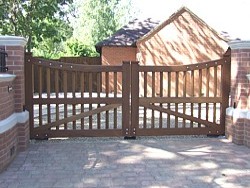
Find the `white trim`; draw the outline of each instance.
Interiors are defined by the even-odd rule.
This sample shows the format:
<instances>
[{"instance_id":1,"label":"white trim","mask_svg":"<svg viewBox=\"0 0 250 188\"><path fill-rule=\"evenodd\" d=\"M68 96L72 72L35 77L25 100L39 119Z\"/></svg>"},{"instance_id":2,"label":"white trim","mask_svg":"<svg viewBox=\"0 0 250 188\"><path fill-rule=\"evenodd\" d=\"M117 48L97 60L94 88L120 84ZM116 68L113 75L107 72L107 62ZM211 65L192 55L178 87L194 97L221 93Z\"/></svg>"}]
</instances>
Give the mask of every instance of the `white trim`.
<instances>
[{"instance_id":1,"label":"white trim","mask_svg":"<svg viewBox=\"0 0 250 188\"><path fill-rule=\"evenodd\" d=\"M28 121L29 119L29 115L28 111L24 111L24 112L17 113L13 113L12 115L5 119L1 121L0 122L0 134L5 132L12 128L18 123L24 123Z\"/></svg>"},{"instance_id":2,"label":"white trim","mask_svg":"<svg viewBox=\"0 0 250 188\"><path fill-rule=\"evenodd\" d=\"M0 46L21 46L23 47L27 44L27 40L25 38L16 36L0 36Z\"/></svg>"},{"instance_id":3,"label":"white trim","mask_svg":"<svg viewBox=\"0 0 250 188\"><path fill-rule=\"evenodd\" d=\"M13 81L16 77L16 75L5 73L0 73L0 82L6 82Z\"/></svg>"},{"instance_id":4,"label":"white trim","mask_svg":"<svg viewBox=\"0 0 250 188\"><path fill-rule=\"evenodd\" d=\"M245 110L235 108L237 109L235 109L232 107L230 107L226 109L226 115L231 116L235 118L242 119L240 118L245 119L249 119L250 121L250 110L245 109Z\"/></svg>"},{"instance_id":5,"label":"white trim","mask_svg":"<svg viewBox=\"0 0 250 188\"><path fill-rule=\"evenodd\" d=\"M228 43L231 49L250 49L250 41L231 41Z\"/></svg>"}]
</instances>

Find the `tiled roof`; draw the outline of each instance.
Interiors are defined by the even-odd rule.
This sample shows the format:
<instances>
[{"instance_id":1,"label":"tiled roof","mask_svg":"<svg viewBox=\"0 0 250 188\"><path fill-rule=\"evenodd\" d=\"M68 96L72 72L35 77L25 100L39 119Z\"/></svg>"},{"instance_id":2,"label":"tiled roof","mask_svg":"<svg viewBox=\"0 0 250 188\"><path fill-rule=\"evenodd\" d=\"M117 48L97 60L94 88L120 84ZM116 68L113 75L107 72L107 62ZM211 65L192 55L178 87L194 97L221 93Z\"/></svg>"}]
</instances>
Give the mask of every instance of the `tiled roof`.
<instances>
[{"instance_id":1,"label":"tiled roof","mask_svg":"<svg viewBox=\"0 0 250 188\"><path fill-rule=\"evenodd\" d=\"M136 19L128 23L129 24L125 26L120 29L109 38L102 41L96 44L96 48L98 52L99 51L102 46L136 46L136 41L145 35L157 26L158 26L160 22L158 21L153 20L150 18L149 18L145 20L140 20Z\"/></svg>"}]
</instances>

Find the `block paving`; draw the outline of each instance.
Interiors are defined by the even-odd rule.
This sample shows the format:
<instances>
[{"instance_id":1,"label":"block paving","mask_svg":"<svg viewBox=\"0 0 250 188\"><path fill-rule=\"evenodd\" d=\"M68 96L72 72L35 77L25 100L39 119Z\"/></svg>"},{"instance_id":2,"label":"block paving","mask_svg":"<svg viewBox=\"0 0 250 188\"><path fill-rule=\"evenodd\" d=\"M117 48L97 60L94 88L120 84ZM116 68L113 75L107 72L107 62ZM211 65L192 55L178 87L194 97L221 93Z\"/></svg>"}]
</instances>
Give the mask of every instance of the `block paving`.
<instances>
[{"instance_id":1,"label":"block paving","mask_svg":"<svg viewBox=\"0 0 250 188\"><path fill-rule=\"evenodd\" d=\"M16 158L0 175L0 188L96 188L126 188L130 187L157 188L187 187L198 188L221 187L230 188L234 187L241 188L245 188L250 186L250 149L245 146L239 146L231 143L223 137L218 138L196 137L141 137L134 140L123 140L123 138L93 138L61 139L45 141L31 141L29 148L25 152L20 152Z\"/></svg>"}]
</instances>

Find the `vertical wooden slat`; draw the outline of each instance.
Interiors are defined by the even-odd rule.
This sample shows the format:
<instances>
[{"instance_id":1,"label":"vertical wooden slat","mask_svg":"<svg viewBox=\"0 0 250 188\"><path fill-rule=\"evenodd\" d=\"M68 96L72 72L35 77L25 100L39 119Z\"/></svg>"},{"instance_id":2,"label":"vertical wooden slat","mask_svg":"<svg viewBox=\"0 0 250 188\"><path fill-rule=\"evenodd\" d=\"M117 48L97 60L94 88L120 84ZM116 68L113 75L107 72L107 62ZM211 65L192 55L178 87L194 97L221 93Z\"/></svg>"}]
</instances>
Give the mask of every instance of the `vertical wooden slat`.
<instances>
[{"instance_id":1,"label":"vertical wooden slat","mask_svg":"<svg viewBox=\"0 0 250 188\"><path fill-rule=\"evenodd\" d=\"M75 98L76 83L76 72L72 72L72 97ZM74 103L72 106L72 115L76 115L76 106ZM76 128L76 121L73 121L73 130L77 129Z\"/></svg>"},{"instance_id":2,"label":"vertical wooden slat","mask_svg":"<svg viewBox=\"0 0 250 188\"><path fill-rule=\"evenodd\" d=\"M90 72L88 73L89 77L89 98L92 98L93 88L93 75L92 77L93 73ZM91 131L93 122L93 117L91 116L89 116L89 128ZM92 109L92 104L89 104L89 111L93 110Z\"/></svg>"},{"instance_id":3,"label":"vertical wooden slat","mask_svg":"<svg viewBox=\"0 0 250 188\"><path fill-rule=\"evenodd\" d=\"M147 97L147 84L148 86L147 81L147 75L148 77L147 72L144 72L144 97ZM144 111L143 122L143 128L146 129L147 127L147 109L148 108L144 107Z\"/></svg>"},{"instance_id":4,"label":"vertical wooden slat","mask_svg":"<svg viewBox=\"0 0 250 188\"><path fill-rule=\"evenodd\" d=\"M152 97L155 97L155 72L152 72ZM151 128L155 128L155 116L154 118L155 113L153 109L152 111L151 120ZM154 103L151 104L154 105Z\"/></svg>"},{"instance_id":5,"label":"vertical wooden slat","mask_svg":"<svg viewBox=\"0 0 250 188\"><path fill-rule=\"evenodd\" d=\"M117 98L117 72L114 72L114 98ZM114 129L117 129L117 108L115 108L114 111Z\"/></svg>"},{"instance_id":6,"label":"vertical wooden slat","mask_svg":"<svg viewBox=\"0 0 250 188\"><path fill-rule=\"evenodd\" d=\"M68 82L67 77L67 71L64 71L63 74L63 86L64 98L67 98L67 93L68 91L67 80ZM66 118L69 116L67 115L68 111L67 104L64 104L64 118ZM64 128L66 131L67 127L67 123L64 124Z\"/></svg>"},{"instance_id":7,"label":"vertical wooden slat","mask_svg":"<svg viewBox=\"0 0 250 188\"><path fill-rule=\"evenodd\" d=\"M171 77L171 72L168 72L168 97L171 97L171 80L172 82ZM168 114L167 117L167 128L170 128L171 123L170 118L170 114ZM170 109L170 103L168 103L168 109Z\"/></svg>"},{"instance_id":8,"label":"vertical wooden slat","mask_svg":"<svg viewBox=\"0 0 250 188\"><path fill-rule=\"evenodd\" d=\"M210 70L208 67L206 70L206 97L209 97L209 89L210 75ZM206 119L208 122L209 116L209 103L206 103Z\"/></svg>"},{"instance_id":9,"label":"vertical wooden slat","mask_svg":"<svg viewBox=\"0 0 250 188\"><path fill-rule=\"evenodd\" d=\"M163 97L163 72L160 72L160 97ZM160 112L159 123L159 128L162 128L162 122L163 124L162 120L163 122L162 116L162 112ZM162 108L163 107L162 103L160 103L160 107Z\"/></svg>"},{"instance_id":10,"label":"vertical wooden slat","mask_svg":"<svg viewBox=\"0 0 250 188\"><path fill-rule=\"evenodd\" d=\"M84 74L85 73L81 72L80 77L80 84L81 98L84 98L85 87L84 80ZM84 128L84 118L81 118L81 130L85 129ZM81 113L85 112L84 111L84 104L81 104Z\"/></svg>"},{"instance_id":11,"label":"vertical wooden slat","mask_svg":"<svg viewBox=\"0 0 250 188\"><path fill-rule=\"evenodd\" d=\"M199 78L198 85L199 83L199 88L198 93L199 91L199 97L203 96L202 95L202 69L199 69ZM200 120L201 116L201 103L199 103L198 106L198 117ZM198 123L198 127L201 127L201 125L202 124Z\"/></svg>"},{"instance_id":12,"label":"vertical wooden slat","mask_svg":"<svg viewBox=\"0 0 250 188\"><path fill-rule=\"evenodd\" d=\"M191 73L191 96L194 97L194 89L195 91L194 82L195 78L194 77L194 70L192 70ZM195 115L193 113L194 109L194 105L195 104L191 103L191 116ZM190 127L193 128L193 121L190 121Z\"/></svg>"},{"instance_id":13,"label":"vertical wooden slat","mask_svg":"<svg viewBox=\"0 0 250 188\"><path fill-rule=\"evenodd\" d=\"M97 97L100 98L101 88L101 74L99 71L97 74ZM99 112L97 115L97 129L101 129L101 116ZM99 102L97 106L99 108L101 106Z\"/></svg>"},{"instance_id":14,"label":"vertical wooden slat","mask_svg":"<svg viewBox=\"0 0 250 188\"><path fill-rule=\"evenodd\" d=\"M42 98L42 87L43 89L42 80L43 82L42 72L43 68L40 66L38 66L38 75L39 79L38 77L39 81L38 84L39 94L39 98ZM43 116L42 110L42 106L43 105L39 104L39 126L42 126L43 122L42 121L42 114Z\"/></svg>"},{"instance_id":15,"label":"vertical wooden slat","mask_svg":"<svg viewBox=\"0 0 250 188\"><path fill-rule=\"evenodd\" d=\"M106 72L105 75L105 80L106 92L106 96L108 99L109 93L109 72ZM105 119L106 123L105 129L109 129L109 111L106 111L106 121Z\"/></svg>"},{"instance_id":16,"label":"vertical wooden slat","mask_svg":"<svg viewBox=\"0 0 250 188\"><path fill-rule=\"evenodd\" d=\"M55 78L55 94L57 100L59 97L59 70L57 69L55 69L55 76L54 74ZM59 110L59 104L56 104L56 121L58 121L60 116L60 110L59 112L60 108ZM56 126L56 130L59 130L59 126Z\"/></svg>"},{"instance_id":17,"label":"vertical wooden slat","mask_svg":"<svg viewBox=\"0 0 250 188\"><path fill-rule=\"evenodd\" d=\"M185 70L183 73L183 96L185 99L186 95L186 87L187 83L186 85L187 80L187 76L186 78L187 73ZM186 114L186 103L183 103L183 114ZM183 126L185 129L186 125L186 119L183 118Z\"/></svg>"},{"instance_id":18,"label":"vertical wooden slat","mask_svg":"<svg viewBox=\"0 0 250 188\"><path fill-rule=\"evenodd\" d=\"M214 69L214 88L213 93L214 91L214 97L217 97L217 81L218 83L217 73L218 69L217 71L217 66L215 66ZM216 114L216 103L213 103L213 122L216 122L216 117L217 119Z\"/></svg>"},{"instance_id":19,"label":"vertical wooden slat","mask_svg":"<svg viewBox=\"0 0 250 188\"><path fill-rule=\"evenodd\" d=\"M176 85L175 86L175 97L178 97L179 91L179 72L174 73L176 74L175 81ZM175 116L175 128L178 128L178 118L179 117ZM175 103L175 110L177 113L178 109L178 103Z\"/></svg>"}]
</instances>

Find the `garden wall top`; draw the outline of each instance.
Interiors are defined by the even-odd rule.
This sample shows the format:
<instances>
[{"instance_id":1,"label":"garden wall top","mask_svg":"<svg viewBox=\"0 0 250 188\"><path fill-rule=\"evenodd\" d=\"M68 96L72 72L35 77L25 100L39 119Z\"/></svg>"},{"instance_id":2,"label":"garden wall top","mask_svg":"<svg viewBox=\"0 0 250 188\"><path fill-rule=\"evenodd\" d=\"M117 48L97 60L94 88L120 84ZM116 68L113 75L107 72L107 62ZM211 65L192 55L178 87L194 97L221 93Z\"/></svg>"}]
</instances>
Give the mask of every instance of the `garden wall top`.
<instances>
[{"instance_id":1,"label":"garden wall top","mask_svg":"<svg viewBox=\"0 0 250 188\"><path fill-rule=\"evenodd\" d=\"M17 36L0 36L0 46L20 46L24 47L26 45L27 41L25 38Z\"/></svg>"}]
</instances>

